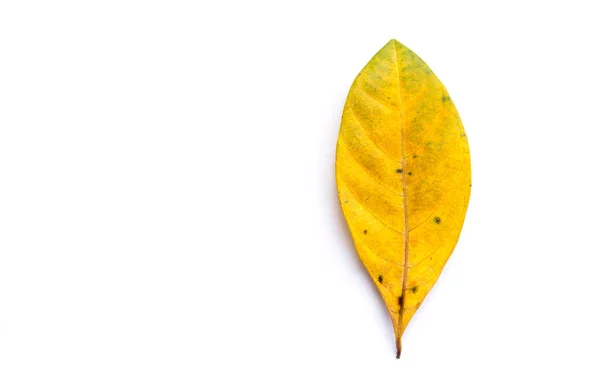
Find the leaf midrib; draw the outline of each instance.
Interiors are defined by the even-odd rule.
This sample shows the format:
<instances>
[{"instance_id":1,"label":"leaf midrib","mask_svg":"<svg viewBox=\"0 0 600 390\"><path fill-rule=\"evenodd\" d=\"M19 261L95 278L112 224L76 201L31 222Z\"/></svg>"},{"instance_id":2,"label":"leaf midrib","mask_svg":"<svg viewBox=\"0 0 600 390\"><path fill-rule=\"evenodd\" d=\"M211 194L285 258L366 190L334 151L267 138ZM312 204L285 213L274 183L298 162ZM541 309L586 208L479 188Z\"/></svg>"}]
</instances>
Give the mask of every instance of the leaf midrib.
<instances>
[{"instance_id":1,"label":"leaf midrib","mask_svg":"<svg viewBox=\"0 0 600 390\"><path fill-rule=\"evenodd\" d=\"M404 137L402 133L402 101L400 75L400 71L398 49L398 42L394 41L394 46L395 62L398 75L398 108L400 129L401 149L401 157L403 173L401 176L402 180L403 206L404 214L404 244L403 277L401 295L400 299L401 303L399 314L397 337L397 358L399 358L401 353L401 335L403 314L405 305L405 295L407 283L407 277L408 267L407 267L409 252L409 234L407 206L408 204L407 194L405 157L404 144Z\"/></svg>"}]
</instances>

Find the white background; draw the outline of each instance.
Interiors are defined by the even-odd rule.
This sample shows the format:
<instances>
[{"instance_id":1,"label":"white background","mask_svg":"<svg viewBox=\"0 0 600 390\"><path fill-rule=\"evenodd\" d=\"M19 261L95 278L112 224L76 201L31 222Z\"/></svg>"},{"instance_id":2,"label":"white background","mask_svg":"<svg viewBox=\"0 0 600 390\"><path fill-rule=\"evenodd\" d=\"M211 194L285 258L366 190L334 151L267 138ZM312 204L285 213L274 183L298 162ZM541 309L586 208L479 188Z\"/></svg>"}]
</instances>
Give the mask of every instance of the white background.
<instances>
[{"instance_id":1,"label":"white background","mask_svg":"<svg viewBox=\"0 0 600 390\"><path fill-rule=\"evenodd\" d=\"M600 388L599 237L600 28L596 1L592 1L254 1L1 1L0 6L0 389L453 389ZM402 359L396 361L392 329L387 313L356 255L337 203L334 175L334 152L343 104L351 82L364 65L392 37L420 54L446 85L461 114L472 147L473 193L461 239L438 283L405 332Z\"/></svg>"}]
</instances>

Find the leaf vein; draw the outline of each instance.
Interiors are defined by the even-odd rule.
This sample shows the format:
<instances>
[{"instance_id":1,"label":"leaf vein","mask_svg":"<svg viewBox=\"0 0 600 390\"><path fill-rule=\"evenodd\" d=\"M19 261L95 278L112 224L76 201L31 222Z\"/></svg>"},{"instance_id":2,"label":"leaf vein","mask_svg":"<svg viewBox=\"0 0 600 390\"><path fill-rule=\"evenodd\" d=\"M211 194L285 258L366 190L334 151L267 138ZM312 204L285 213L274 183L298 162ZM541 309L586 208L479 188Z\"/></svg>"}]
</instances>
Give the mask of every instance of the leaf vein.
<instances>
[{"instance_id":1,"label":"leaf vein","mask_svg":"<svg viewBox=\"0 0 600 390\"><path fill-rule=\"evenodd\" d=\"M397 110L399 108L390 105L381 101L377 98L376 98L374 94L370 92L365 88L364 88L360 82L358 82L357 85L359 90L361 91L371 99L380 105L386 108L393 110Z\"/></svg>"},{"instance_id":2,"label":"leaf vein","mask_svg":"<svg viewBox=\"0 0 600 390\"><path fill-rule=\"evenodd\" d=\"M351 148L347 147L348 155L350 155L355 162L371 177L375 180L385 189L389 191L398 196L403 197L403 194L400 193L395 191L391 188L386 185L378 178L371 172L368 169L362 162L358 160L356 156L351 152ZM348 146L348 142L346 141L345 136L342 136L344 141L347 145Z\"/></svg>"},{"instance_id":3,"label":"leaf vein","mask_svg":"<svg viewBox=\"0 0 600 390\"><path fill-rule=\"evenodd\" d=\"M380 258L390 263L400 267L403 267L403 265L384 257L377 252L362 239L358 233L357 235L356 235L359 241L368 249Z\"/></svg>"},{"instance_id":4,"label":"leaf vein","mask_svg":"<svg viewBox=\"0 0 600 390\"><path fill-rule=\"evenodd\" d=\"M372 216L393 231L400 235L404 236L404 232L401 232L384 221L379 217L373 213L373 211L360 201L356 194L352 190L350 185L342 178L339 179L344 182L345 182L346 186L347 187L349 192L364 209Z\"/></svg>"},{"instance_id":5,"label":"leaf vein","mask_svg":"<svg viewBox=\"0 0 600 390\"><path fill-rule=\"evenodd\" d=\"M401 160L398 160L389 154L381 147L375 142L367 128L362 121L358 115L357 115L353 105L350 105L350 111L353 116L357 119L357 122L360 128L362 128L364 132L375 147L385 154L387 157L396 162L401 163Z\"/></svg>"}]
</instances>

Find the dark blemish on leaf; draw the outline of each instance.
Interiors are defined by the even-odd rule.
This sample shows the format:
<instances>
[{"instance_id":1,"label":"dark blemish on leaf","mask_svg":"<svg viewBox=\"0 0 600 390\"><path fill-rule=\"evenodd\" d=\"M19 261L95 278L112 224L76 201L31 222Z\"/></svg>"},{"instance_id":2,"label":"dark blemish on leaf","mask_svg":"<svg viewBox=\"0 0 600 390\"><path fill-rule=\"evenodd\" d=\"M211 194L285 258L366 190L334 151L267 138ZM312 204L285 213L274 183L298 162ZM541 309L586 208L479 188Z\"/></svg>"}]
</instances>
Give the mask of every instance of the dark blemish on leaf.
<instances>
[{"instance_id":1,"label":"dark blemish on leaf","mask_svg":"<svg viewBox=\"0 0 600 390\"><path fill-rule=\"evenodd\" d=\"M408 175L411 176L412 176L412 172L408 172Z\"/></svg>"},{"instance_id":2,"label":"dark blemish on leaf","mask_svg":"<svg viewBox=\"0 0 600 390\"><path fill-rule=\"evenodd\" d=\"M417 158L418 157L415 153L415 155L413 155L413 158Z\"/></svg>"},{"instance_id":3,"label":"dark blemish on leaf","mask_svg":"<svg viewBox=\"0 0 600 390\"><path fill-rule=\"evenodd\" d=\"M363 232L365 235L369 232L365 229Z\"/></svg>"},{"instance_id":4,"label":"dark blemish on leaf","mask_svg":"<svg viewBox=\"0 0 600 390\"><path fill-rule=\"evenodd\" d=\"M472 186L472 184L470 184L470 189Z\"/></svg>"},{"instance_id":5,"label":"dark blemish on leaf","mask_svg":"<svg viewBox=\"0 0 600 390\"><path fill-rule=\"evenodd\" d=\"M410 290L414 293L417 293L419 291L419 287L417 286L414 287Z\"/></svg>"},{"instance_id":6,"label":"dark blemish on leaf","mask_svg":"<svg viewBox=\"0 0 600 390\"><path fill-rule=\"evenodd\" d=\"M348 200L344 200L344 203L347 204L348 202Z\"/></svg>"},{"instance_id":7,"label":"dark blemish on leaf","mask_svg":"<svg viewBox=\"0 0 600 390\"><path fill-rule=\"evenodd\" d=\"M449 96L445 95L443 96L442 97L442 103L446 103L444 102L451 100Z\"/></svg>"},{"instance_id":8,"label":"dark blemish on leaf","mask_svg":"<svg viewBox=\"0 0 600 390\"><path fill-rule=\"evenodd\" d=\"M379 275L378 279L379 283L382 283L383 282L383 278L382 275Z\"/></svg>"},{"instance_id":9,"label":"dark blemish on leaf","mask_svg":"<svg viewBox=\"0 0 600 390\"><path fill-rule=\"evenodd\" d=\"M404 302L404 298L401 294L401 296L399 296L398 301L400 307L402 307Z\"/></svg>"},{"instance_id":10,"label":"dark blemish on leaf","mask_svg":"<svg viewBox=\"0 0 600 390\"><path fill-rule=\"evenodd\" d=\"M437 216L434 218L434 222L439 225L441 222L441 218Z\"/></svg>"},{"instance_id":11,"label":"dark blemish on leaf","mask_svg":"<svg viewBox=\"0 0 600 390\"><path fill-rule=\"evenodd\" d=\"M396 173L401 174L403 171L403 169L398 169L397 168Z\"/></svg>"}]
</instances>

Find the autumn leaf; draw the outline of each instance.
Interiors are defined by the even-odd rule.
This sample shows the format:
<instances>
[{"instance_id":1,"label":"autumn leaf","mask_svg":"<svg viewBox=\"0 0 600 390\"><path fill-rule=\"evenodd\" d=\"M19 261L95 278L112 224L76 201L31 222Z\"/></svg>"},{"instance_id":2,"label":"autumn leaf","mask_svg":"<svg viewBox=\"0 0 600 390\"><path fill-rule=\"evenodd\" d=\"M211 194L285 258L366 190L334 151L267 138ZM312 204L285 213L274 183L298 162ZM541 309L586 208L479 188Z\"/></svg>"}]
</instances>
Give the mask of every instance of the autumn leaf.
<instances>
[{"instance_id":1,"label":"autumn leaf","mask_svg":"<svg viewBox=\"0 0 600 390\"><path fill-rule=\"evenodd\" d=\"M463 224L470 196L471 172L468 142L456 108L446 89L427 65L412 51L395 40L392 40L375 55L354 80L345 104L337 146L336 165L336 178L340 203L359 256L382 296L391 318L396 338L397 358L401 352L401 338L407 325L437 280L456 244Z\"/></svg>"}]
</instances>

